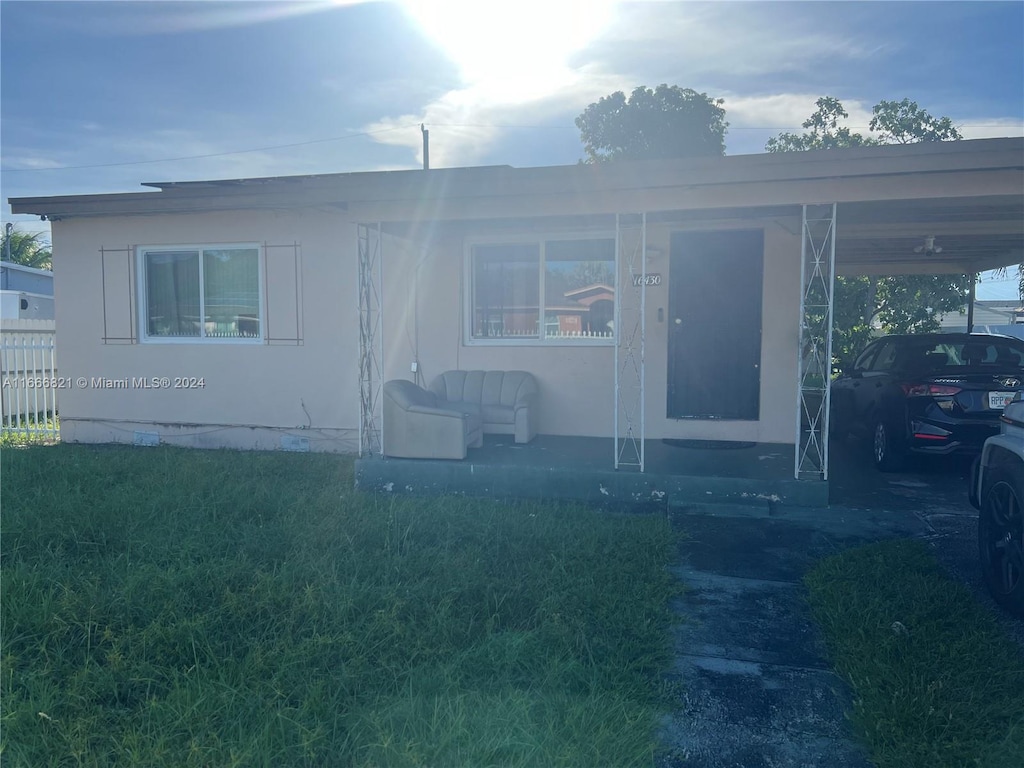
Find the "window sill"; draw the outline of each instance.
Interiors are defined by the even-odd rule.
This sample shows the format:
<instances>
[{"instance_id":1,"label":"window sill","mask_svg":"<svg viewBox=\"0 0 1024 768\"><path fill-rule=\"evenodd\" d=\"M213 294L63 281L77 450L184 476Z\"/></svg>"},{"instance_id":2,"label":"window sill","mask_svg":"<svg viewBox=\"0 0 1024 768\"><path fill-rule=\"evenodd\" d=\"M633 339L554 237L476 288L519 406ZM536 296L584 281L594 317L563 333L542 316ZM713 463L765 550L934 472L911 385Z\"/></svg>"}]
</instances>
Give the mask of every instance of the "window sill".
<instances>
[{"instance_id":1,"label":"window sill","mask_svg":"<svg viewBox=\"0 0 1024 768\"><path fill-rule=\"evenodd\" d=\"M578 347L582 348L591 347L614 347L618 341L614 339L590 339L582 338L550 339L528 338L511 338L507 339L495 338L487 338L483 339L469 339L464 342L465 346L501 347L512 346L547 347Z\"/></svg>"},{"instance_id":2,"label":"window sill","mask_svg":"<svg viewBox=\"0 0 1024 768\"><path fill-rule=\"evenodd\" d=\"M167 345L192 345L201 346L234 345L264 345L266 341L262 338L185 337L148 337L144 336L140 338L140 344Z\"/></svg>"}]
</instances>

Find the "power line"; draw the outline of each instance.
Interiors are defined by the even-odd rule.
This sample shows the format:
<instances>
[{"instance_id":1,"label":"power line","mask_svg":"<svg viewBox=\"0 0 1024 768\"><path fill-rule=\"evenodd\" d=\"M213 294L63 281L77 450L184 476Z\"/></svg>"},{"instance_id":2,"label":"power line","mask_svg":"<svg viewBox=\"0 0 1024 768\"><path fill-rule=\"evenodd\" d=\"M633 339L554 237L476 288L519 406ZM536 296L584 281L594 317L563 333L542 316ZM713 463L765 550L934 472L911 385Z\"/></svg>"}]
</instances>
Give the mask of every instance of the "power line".
<instances>
[{"instance_id":1,"label":"power line","mask_svg":"<svg viewBox=\"0 0 1024 768\"><path fill-rule=\"evenodd\" d=\"M416 126L408 125L351 134L343 136L255 148L197 155L148 160L72 166L58 166L47 168L15 169L0 168L1 173L10 173L41 172L130 166L199 159L203 159L256 152L298 147L344 140L354 138L370 136L393 131L405 129Z\"/></svg>"}]
</instances>

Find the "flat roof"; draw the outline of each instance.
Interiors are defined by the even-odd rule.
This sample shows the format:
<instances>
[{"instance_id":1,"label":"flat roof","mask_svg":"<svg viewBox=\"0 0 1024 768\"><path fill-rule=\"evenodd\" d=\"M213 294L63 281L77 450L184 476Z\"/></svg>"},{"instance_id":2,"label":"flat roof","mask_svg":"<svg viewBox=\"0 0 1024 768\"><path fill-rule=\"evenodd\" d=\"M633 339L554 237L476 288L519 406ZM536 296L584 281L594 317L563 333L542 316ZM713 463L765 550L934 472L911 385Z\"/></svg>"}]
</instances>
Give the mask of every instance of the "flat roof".
<instances>
[{"instance_id":1,"label":"flat roof","mask_svg":"<svg viewBox=\"0 0 1024 768\"><path fill-rule=\"evenodd\" d=\"M359 202L397 202L427 198L474 199L484 196L572 195L703 186L804 180L835 181L845 178L906 174L1009 169L1024 171L1024 138L1007 138L795 152L647 161L617 161L604 164L515 168L507 165L422 170L380 171L193 181L145 182L160 191L9 198L13 213L40 215L49 219L83 216L185 212L253 207L294 206L301 203L346 205Z\"/></svg>"},{"instance_id":2,"label":"flat roof","mask_svg":"<svg viewBox=\"0 0 1024 768\"><path fill-rule=\"evenodd\" d=\"M218 211L316 209L337 211L345 220L408 226L410 233L423 224L553 221L555 217L601 218L616 214L648 212L648 220L670 224L710 219L756 217L795 221L798 235L801 205L837 204L837 271L847 274L897 274L909 271L962 273L1024 262L1024 137L794 152L523 168L504 165L423 170L381 171L194 181L146 182L151 190L130 193L11 198L12 212L34 214L53 220L86 217L206 213ZM914 250L928 235L936 236L943 250L920 255Z\"/></svg>"}]
</instances>

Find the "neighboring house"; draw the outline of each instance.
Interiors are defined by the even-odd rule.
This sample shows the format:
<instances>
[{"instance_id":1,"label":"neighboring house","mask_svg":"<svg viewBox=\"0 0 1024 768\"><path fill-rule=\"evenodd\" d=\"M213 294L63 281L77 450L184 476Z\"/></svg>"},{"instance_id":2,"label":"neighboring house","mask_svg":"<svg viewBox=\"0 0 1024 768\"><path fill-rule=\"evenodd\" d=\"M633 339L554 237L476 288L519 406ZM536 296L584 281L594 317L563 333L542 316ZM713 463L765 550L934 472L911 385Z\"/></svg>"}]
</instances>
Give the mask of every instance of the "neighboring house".
<instances>
[{"instance_id":1,"label":"neighboring house","mask_svg":"<svg viewBox=\"0 0 1024 768\"><path fill-rule=\"evenodd\" d=\"M992 300L975 300L973 319L973 331L979 333L993 333L1010 335L1024 339L1024 309L1020 305L1020 301ZM965 312L946 313L938 317L940 329L945 332L967 332L967 313Z\"/></svg>"},{"instance_id":2,"label":"neighboring house","mask_svg":"<svg viewBox=\"0 0 1024 768\"><path fill-rule=\"evenodd\" d=\"M1019 322L1024 324L1024 315L1020 308L1020 301L990 300L976 300L974 305L973 322L976 329L992 326L1000 326L1011 325ZM967 315L966 310L961 312L952 312L939 315L937 319L941 330L951 332L967 332Z\"/></svg>"},{"instance_id":3,"label":"neighboring house","mask_svg":"<svg viewBox=\"0 0 1024 768\"><path fill-rule=\"evenodd\" d=\"M54 319L54 300L53 275L51 271L34 268L7 261L0 261L0 320L27 319Z\"/></svg>"},{"instance_id":4,"label":"neighboring house","mask_svg":"<svg viewBox=\"0 0 1024 768\"><path fill-rule=\"evenodd\" d=\"M54 289L52 272L7 261L0 261L0 381L0 431L12 430L22 433L42 434L50 438L57 436L54 425L39 417L57 413L57 392L34 387L29 391L27 382L54 381L58 374L54 352Z\"/></svg>"},{"instance_id":5,"label":"neighboring house","mask_svg":"<svg viewBox=\"0 0 1024 768\"><path fill-rule=\"evenodd\" d=\"M799 476L820 477L826 472L824 398L828 374L830 286L837 274L968 273L1015 263L1024 243L1024 140L999 139L782 154L539 168L485 167L155 184L144 193L13 199L13 212L39 214L52 222L62 374L89 383L61 393L62 439L73 441L166 441L191 446L292 447L340 451L379 450L380 381L401 377L427 382L446 369L521 369L534 373L540 388L540 432L555 435L726 440L794 444ZM944 246L939 254L914 253L929 234Z\"/></svg>"}]
</instances>

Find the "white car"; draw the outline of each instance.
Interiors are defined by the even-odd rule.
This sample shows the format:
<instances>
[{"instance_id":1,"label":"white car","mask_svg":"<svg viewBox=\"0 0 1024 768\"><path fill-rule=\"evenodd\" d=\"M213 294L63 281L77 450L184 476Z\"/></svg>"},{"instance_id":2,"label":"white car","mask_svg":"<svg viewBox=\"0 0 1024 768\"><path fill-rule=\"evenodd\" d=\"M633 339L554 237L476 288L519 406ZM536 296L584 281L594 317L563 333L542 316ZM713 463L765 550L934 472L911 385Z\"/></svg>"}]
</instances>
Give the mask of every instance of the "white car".
<instances>
[{"instance_id":1,"label":"white car","mask_svg":"<svg viewBox=\"0 0 1024 768\"><path fill-rule=\"evenodd\" d=\"M1024 401L1019 392L1001 414L1001 433L986 440L981 454L972 469L970 501L979 511L979 555L985 583L996 602L1012 613L1024 617Z\"/></svg>"}]
</instances>

